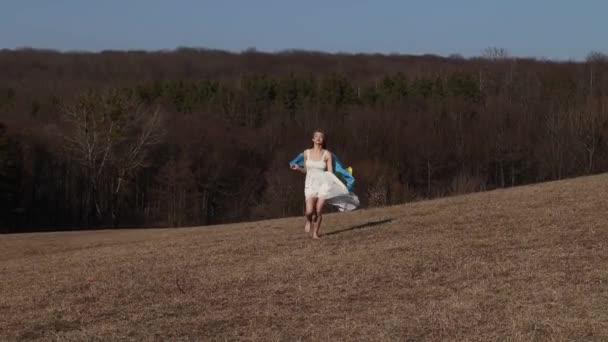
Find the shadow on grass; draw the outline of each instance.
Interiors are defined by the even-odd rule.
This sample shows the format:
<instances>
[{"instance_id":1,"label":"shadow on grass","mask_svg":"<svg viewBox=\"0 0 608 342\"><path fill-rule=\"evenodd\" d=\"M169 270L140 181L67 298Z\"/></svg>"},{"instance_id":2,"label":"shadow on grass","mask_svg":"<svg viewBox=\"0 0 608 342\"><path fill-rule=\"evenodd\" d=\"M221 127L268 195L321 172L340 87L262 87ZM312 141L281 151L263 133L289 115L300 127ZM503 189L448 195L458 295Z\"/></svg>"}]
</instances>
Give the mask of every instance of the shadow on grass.
<instances>
[{"instance_id":1,"label":"shadow on grass","mask_svg":"<svg viewBox=\"0 0 608 342\"><path fill-rule=\"evenodd\" d=\"M362 224L350 227L345 229L329 232L325 234L322 235L324 236L329 236L338 234L350 231L368 228L373 227L392 222L395 219L391 218L386 219L377 221L372 221Z\"/></svg>"}]
</instances>

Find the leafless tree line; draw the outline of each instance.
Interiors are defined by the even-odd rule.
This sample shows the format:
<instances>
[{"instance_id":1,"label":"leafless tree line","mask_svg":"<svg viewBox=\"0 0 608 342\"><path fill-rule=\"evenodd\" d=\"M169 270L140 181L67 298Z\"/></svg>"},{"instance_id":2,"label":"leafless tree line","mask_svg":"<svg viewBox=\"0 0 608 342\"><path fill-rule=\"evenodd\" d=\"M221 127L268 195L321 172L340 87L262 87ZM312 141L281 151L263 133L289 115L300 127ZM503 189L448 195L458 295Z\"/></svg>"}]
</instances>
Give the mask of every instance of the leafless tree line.
<instances>
[{"instance_id":1,"label":"leafless tree line","mask_svg":"<svg viewBox=\"0 0 608 342\"><path fill-rule=\"evenodd\" d=\"M50 51L1 51L0 59L0 224L7 231L109 227L199 225L301 214L303 180L286 168L287 162L309 144L309 133L319 126L328 131L330 147L348 165L353 166L357 180L356 191L366 205L377 206L603 172L608 169L608 59L600 52L591 52L585 62L555 62L511 57L505 49L489 48L478 58L326 54L302 51L267 54L251 50L238 55L220 51L185 49L172 52L106 52L98 54L62 54Z\"/></svg>"}]
</instances>

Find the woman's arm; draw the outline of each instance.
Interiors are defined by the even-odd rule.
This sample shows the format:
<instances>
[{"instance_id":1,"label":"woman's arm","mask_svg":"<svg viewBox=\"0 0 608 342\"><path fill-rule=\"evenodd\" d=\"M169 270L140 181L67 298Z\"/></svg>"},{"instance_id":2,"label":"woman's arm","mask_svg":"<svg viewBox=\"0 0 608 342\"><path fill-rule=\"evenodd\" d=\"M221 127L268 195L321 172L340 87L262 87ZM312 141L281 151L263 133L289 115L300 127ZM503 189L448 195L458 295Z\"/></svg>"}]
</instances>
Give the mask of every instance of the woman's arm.
<instances>
[{"instance_id":1,"label":"woman's arm","mask_svg":"<svg viewBox=\"0 0 608 342\"><path fill-rule=\"evenodd\" d=\"M327 151L327 155L328 155L326 163L327 163L327 168L328 172L334 173L333 167L332 156L331 152Z\"/></svg>"}]
</instances>

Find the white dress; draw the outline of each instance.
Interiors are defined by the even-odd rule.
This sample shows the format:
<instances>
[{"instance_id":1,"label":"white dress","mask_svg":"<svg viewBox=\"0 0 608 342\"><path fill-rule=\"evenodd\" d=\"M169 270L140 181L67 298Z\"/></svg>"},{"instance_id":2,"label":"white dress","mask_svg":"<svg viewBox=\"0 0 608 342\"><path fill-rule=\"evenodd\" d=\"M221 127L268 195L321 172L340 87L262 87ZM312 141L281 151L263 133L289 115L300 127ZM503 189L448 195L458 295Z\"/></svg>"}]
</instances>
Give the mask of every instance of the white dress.
<instances>
[{"instance_id":1,"label":"white dress","mask_svg":"<svg viewBox=\"0 0 608 342\"><path fill-rule=\"evenodd\" d=\"M356 209L359 205L359 199L354 193L350 193L347 188L333 173L326 171L327 165L325 158L327 151L324 151L320 160L311 160L309 150L305 151L306 157L305 165L306 169L305 191L305 198L320 198L325 199L328 204L338 207L340 211Z\"/></svg>"}]
</instances>

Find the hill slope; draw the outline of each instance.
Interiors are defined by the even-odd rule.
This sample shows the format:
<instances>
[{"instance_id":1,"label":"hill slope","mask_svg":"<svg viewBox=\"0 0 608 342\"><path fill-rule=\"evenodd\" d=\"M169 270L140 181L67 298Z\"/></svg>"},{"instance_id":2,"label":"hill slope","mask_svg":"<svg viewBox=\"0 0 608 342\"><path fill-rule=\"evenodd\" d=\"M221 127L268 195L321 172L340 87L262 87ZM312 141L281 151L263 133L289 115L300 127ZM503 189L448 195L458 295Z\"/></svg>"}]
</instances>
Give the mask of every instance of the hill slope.
<instances>
[{"instance_id":1,"label":"hill slope","mask_svg":"<svg viewBox=\"0 0 608 342\"><path fill-rule=\"evenodd\" d=\"M313 241L304 235L302 218L294 218L203 228L50 233L0 236L0 340L113 340L120 339L147 340L383 340L608 340L608 200L608 176L604 175L398 206L325 216L322 241Z\"/></svg>"}]
</instances>

